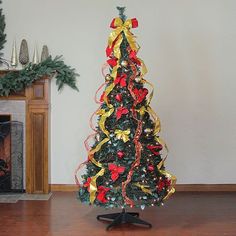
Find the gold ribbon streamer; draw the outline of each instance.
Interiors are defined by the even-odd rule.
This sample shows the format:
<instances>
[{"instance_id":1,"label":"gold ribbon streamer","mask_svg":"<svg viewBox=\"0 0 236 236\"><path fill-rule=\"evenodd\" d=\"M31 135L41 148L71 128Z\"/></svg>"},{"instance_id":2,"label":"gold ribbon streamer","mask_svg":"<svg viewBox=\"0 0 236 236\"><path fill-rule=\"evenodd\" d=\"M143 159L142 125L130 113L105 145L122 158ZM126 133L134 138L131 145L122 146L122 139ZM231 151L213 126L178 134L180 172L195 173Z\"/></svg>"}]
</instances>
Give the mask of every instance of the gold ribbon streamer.
<instances>
[{"instance_id":1,"label":"gold ribbon streamer","mask_svg":"<svg viewBox=\"0 0 236 236\"><path fill-rule=\"evenodd\" d=\"M109 108L111 109L107 112L103 109L98 110L97 114L100 115L101 115L101 117L99 121L99 126L102 131L106 134L107 138L104 138L94 149L90 150L89 154L89 158L93 164L102 169L96 174L97 175L91 177L90 188L89 187L90 198L90 202L92 205L96 197L97 187L97 183L96 185L97 178L104 175L105 169L103 168L101 163L96 161L93 156L94 156L94 153L98 152L104 144L110 140L109 136L109 132L105 127L105 122L108 117L114 112L114 109L112 105L108 103L107 95L111 92L115 85L113 82L112 84L108 86L105 90L105 93L104 100Z\"/></svg>"},{"instance_id":2,"label":"gold ribbon streamer","mask_svg":"<svg viewBox=\"0 0 236 236\"><path fill-rule=\"evenodd\" d=\"M125 142L129 141L129 139L130 129L124 130L117 130L119 129L115 130L116 137L119 139L122 139L124 143Z\"/></svg>"},{"instance_id":3,"label":"gold ribbon streamer","mask_svg":"<svg viewBox=\"0 0 236 236\"><path fill-rule=\"evenodd\" d=\"M150 106L148 106L147 111L152 117L154 122L154 132L153 130L154 135L157 135L161 130L161 125L159 117L157 115Z\"/></svg>"},{"instance_id":4,"label":"gold ribbon streamer","mask_svg":"<svg viewBox=\"0 0 236 236\"><path fill-rule=\"evenodd\" d=\"M171 184L167 190L168 193L166 195L163 199L163 200L167 200L175 191L175 188L174 187L176 183L177 179L175 176L164 170L161 170L161 168L164 164L165 161L167 157L167 154L166 156L157 166L158 169L161 174L163 175L167 178L171 180ZM159 143L161 143L167 150L168 153L168 150L167 146L163 140L159 138L158 139Z\"/></svg>"},{"instance_id":5,"label":"gold ribbon streamer","mask_svg":"<svg viewBox=\"0 0 236 236\"><path fill-rule=\"evenodd\" d=\"M105 126L105 122L108 117L114 112L114 108L113 107L107 112L106 113L104 109L99 110L97 113L97 114L101 114L101 117L99 121L99 126L103 132L104 134L105 132L106 136L109 136L109 132L110 131L106 130Z\"/></svg>"},{"instance_id":6,"label":"gold ribbon streamer","mask_svg":"<svg viewBox=\"0 0 236 236\"><path fill-rule=\"evenodd\" d=\"M138 59L141 63L141 77L143 77L148 71L146 66L143 60L139 58Z\"/></svg>"},{"instance_id":7,"label":"gold ribbon streamer","mask_svg":"<svg viewBox=\"0 0 236 236\"><path fill-rule=\"evenodd\" d=\"M111 75L111 77L115 79L117 76L117 71L120 66L118 63L117 64L113 69Z\"/></svg>"},{"instance_id":8,"label":"gold ribbon streamer","mask_svg":"<svg viewBox=\"0 0 236 236\"><path fill-rule=\"evenodd\" d=\"M90 188L89 186L90 199L90 203L93 204L93 203L96 198L97 186L96 181L99 176L103 176L105 171L105 170L103 167L95 176L91 177Z\"/></svg>"},{"instance_id":9,"label":"gold ribbon streamer","mask_svg":"<svg viewBox=\"0 0 236 236\"><path fill-rule=\"evenodd\" d=\"M138 183L135 183L134 185L140 188L141 188L141 190L145 193L151 194L152 196L152 193L150 189L146 189L150 186L144 185L142 185Z\"/></svg>"}]
</instances>

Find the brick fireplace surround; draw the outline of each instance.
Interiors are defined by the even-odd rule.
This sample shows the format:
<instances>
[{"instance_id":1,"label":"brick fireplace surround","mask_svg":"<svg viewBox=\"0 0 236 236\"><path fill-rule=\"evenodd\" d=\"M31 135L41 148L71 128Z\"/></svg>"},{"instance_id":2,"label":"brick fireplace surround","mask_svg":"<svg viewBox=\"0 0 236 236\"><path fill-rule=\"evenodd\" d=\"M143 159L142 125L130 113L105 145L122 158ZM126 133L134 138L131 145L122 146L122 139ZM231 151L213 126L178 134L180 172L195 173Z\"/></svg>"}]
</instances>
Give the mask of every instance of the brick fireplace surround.
<instances>
[{"instance_id":1,"label":"brick fireplace surround","mask_svg":"<svg viewBox=\"0 0 236 236\"><path fill-rule=\"evenodd\" d=\"M0 97L0 101L25 101L25 165L25 189L27 193L43 193L45 194L50 192L50 186L49 184L50 180L49 165L50 161L49 152L49 145L50 139L49 135L50 111L50 80L48 77L44 77L41 79L36 81L29 87L22 91L18 93L13 93L6 97ZM0 71L0 75L8 73L6 71Z\"/></svg>"}]
</instances>

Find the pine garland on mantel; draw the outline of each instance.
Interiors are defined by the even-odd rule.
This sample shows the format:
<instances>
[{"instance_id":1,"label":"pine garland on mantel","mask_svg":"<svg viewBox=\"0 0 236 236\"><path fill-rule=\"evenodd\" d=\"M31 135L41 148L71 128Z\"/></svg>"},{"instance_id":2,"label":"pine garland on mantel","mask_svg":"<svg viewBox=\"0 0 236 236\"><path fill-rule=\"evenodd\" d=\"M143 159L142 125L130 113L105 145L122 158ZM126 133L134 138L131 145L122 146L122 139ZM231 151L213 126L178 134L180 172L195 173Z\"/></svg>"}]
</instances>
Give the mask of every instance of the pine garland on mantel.
<instances>
[{"instance_id":1,"label":"pine garland on mantel","mask_svg":"<svg viewBox=\"0 0 236 236\"><path fill-rule=\"evenodd\" d=\"M78 91L76 84L76 79L78 75L73 68L65 64L61 57L62 56L58 56L53 59L50 57L38 64L33 64L31 63L21 70L17 71L11 71L0 77L0 96L8 96L12 92L16 92L20 91L29 86L35 81L45 76L51 76L55 75L56 83L58 87L58 90L60 90L66 85Z\"/></svg>"}]
</instances>

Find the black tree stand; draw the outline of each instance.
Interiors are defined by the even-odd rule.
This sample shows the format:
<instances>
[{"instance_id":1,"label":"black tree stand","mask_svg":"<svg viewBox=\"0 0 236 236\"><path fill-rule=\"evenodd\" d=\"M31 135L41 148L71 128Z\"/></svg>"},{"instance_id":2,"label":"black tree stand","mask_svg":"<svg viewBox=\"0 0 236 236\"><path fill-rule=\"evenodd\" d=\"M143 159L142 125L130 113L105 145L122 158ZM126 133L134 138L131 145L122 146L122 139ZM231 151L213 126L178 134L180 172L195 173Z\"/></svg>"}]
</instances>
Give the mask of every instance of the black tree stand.
<instances>
[{"instance_id":1,"label":"black tree stand","mask_svg":"<svg viewBox=\"0 0 236 236\"><path fill-rule=\"evenodd\" d=\"M139 217L139 213L137 212L126 212L124 208L121 213L115 213L100 215L97 216L97 220L112 220L112 223L108 225L106 229L108 230L114 226L116 226L125 223L135 224L140 226L144 226L150 228L153 226L149 223L140 219Z\"/></svg>"}]
</instances>

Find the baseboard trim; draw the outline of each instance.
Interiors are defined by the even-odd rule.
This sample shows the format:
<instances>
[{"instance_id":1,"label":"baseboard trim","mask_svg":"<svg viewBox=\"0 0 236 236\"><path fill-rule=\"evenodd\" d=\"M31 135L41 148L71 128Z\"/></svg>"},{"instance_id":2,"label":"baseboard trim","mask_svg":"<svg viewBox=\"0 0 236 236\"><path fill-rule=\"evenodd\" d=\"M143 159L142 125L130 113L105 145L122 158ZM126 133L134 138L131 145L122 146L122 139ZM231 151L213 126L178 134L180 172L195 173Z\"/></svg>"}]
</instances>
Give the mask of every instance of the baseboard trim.
<instances>
[{"instance_id":1,"label":"baseboard trim","mask_svg":"<svg viewBox=\"0 0 236 236\"><path fill-rule=\"evenodd\" d=\"M190 191L197 192L218 192L222 191L231 192L235 192L236 190L236 184L177 184L176 187L176 191L181 192L192 192Z\"/></svg>"},{"instance_id":2,"label":"baseboard trim","mask_svg":"<svg viewBox=\"0 0 236 236\"><path fill-rule=\"evenodd\" d=\"M72 185L74 184L51 184L51 191L76 191L78 190L78 186L76 184Z\"/></svg>"},{"instance_id":3,"label":"baseboard trim","mask_svg":"<svg viewBox=\"0 0 236 236\"><path fill-rule=\"evenodd\" d=\"M175 187L177 192L192 192L190 191L197 192L221 192L219 191L226 192L235 192L236 190L236 184L177 184ZM54 191L76 191L78 190L78 186L74 184L51 184L51 190Z\"/></svg>"}]
</instances>

